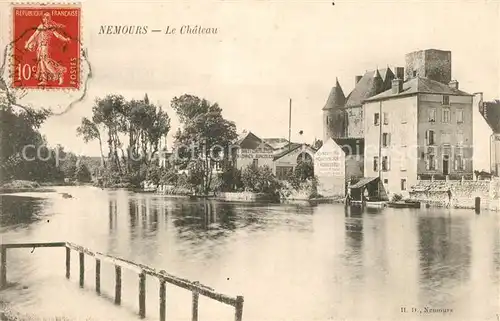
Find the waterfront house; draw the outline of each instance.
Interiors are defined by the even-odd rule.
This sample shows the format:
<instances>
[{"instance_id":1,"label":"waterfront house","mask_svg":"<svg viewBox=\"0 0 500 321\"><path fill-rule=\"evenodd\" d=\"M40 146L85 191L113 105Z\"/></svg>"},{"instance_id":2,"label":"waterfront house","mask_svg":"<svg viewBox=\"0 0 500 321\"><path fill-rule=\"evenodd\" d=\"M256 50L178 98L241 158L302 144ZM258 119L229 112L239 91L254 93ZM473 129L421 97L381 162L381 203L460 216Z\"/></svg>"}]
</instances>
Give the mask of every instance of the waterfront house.
<instances>
[{"instance_id":1,"label":"waterfront house","mask_svg":"<svg viewBox=\"0 0 500 321\"><path fill-rule=\"evenodd\" d=\"M500 100L490 101L484 102L481 92L475 96L474 111L474 169L481 172L482 171L490 173L496 176L500 176ZM485 141L489 142L486 145Z\"/></svg>"},{"instance_id":2,"label":"waterfront house","mask_svg":"<svg viewBox=\"0 0 500 321\"><path fill-rule=\"evenodd\" d=\"M316 153L316 149L309 145L305 144L292 143L287 146L284 146L273 158L273 172L278 179L285 179L289 173L292 173L299 162L304 161L313 163L314 154Z\"/></svg>"},{"instance_id":3,"label":"waterfront house","mask_svg":"<svg viewBox=\"0 0 500 321\"><path fill-rule=\"evenodd\" d=\"M451 79L451 52L431 49L406 54L406 81L399 76L392 80L392 88L364 101L365 153L365 177L379 176L389 193L407 193L408 187L416 184L418 178L425 179L459 179L463 177L470 179L473 171L472 156L473 133L472 128L473 96L459 89L459 82Z\"/></svg>"}]
</instances>

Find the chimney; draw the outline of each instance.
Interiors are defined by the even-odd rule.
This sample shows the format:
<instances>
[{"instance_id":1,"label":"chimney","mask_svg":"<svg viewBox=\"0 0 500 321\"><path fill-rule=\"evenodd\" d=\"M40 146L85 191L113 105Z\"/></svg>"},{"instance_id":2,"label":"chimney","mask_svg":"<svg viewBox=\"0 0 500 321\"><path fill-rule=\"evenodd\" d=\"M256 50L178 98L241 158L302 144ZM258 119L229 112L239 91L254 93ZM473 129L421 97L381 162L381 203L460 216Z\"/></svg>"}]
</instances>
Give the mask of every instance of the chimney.
<instances>
[{"instance_id":1,"label":"chimney","mask_svg":"<svg viewBox=\"0 0 500 321\"><path fill-rule=\"evenodd\" d=\"M355 85L361 80L362 76L358 75L356 76L355 77Z\"/></svg>"},{"instance_id":2,"label":"chimney","mask_svg":"<svg viewBox=\"0 0 500 321\"><path fill-rule=\"evenodd\" d=\"M459 89L459 84L457 80L453 80L449 82L449 87L457 90Z\"/></svg>"},{"instance_id":3,"label":"chimney","mask_svg":"<svg viewBox=\"0 0 500 321\"><path fill-rule=\"evenodd\" d=\"M404 67L395 67L395 73L396 79L399 79L404 80Z\"/></svg>"},{"instance_id":4,"label":"chimney","mask_svg":"<svg viewBox=\"0 0 500 321\"><path fill-rule=\"evenodd\" d=\"M392 81L392 93L394 94L398 94L402 92L403 86L403 80L398 78L393 80Z\"/></svg>"}]
</instances>

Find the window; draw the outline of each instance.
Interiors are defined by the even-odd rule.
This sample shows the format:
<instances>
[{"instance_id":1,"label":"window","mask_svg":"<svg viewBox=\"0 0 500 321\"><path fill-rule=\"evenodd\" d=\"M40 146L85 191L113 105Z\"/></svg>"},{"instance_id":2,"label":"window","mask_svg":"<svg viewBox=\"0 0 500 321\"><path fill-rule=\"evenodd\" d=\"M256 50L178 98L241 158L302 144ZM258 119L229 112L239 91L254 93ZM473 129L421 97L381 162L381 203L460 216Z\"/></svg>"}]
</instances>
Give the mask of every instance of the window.
<instances>
[{"instance_id":1,"label":"window","mask_svg":"<svg viewBox=\"0 0 500 321\"><path fill-rule=\"evenodd\" d=\"M457 123L463 123L463 115L464 117L463 109L457 109Z\"/></svg>"},{"instance_id":2,"label":"window","mask_svg":"<svg viewBox=\"0 0 500 321\"><path fill-rule=\"evenodd\" d=\"M445 108L443 109L442 122L445 123L449 123L450 121L450 110L449 108Z\"/></svg>"},{"instance_id":3,"label":"window","mask_svg":"<svg viewBox=\"0 0 500 321\"><path fill-rule=\"evenodd\" d=\"M401 116L401 123L407 123L407 115L406 113L402 113Z\"/></svg>"},{"instance_id":4,"label":"window","mask_svg":"<svg viewBox=\"0 0 500 321\"><path fill-rule=\"evenodd\" d=\"M387 156L383 156L382 161L382 170L385 171L389 171L390 169L390 164L389 157Z\"/></svg>"},{"instance_id":5,"label":"window","mask_svg":"<svg viewBox=\"0 0 500 321\"><path fill-rule=\"evenodd\" d=\"M447 95L443 95L442 100L442 105L444 105L449 106L450 104L450 97Z\"/></svg>"},{"instance_id":6,"label":"window","mask_svg":"<svg viewBox=\"0 0 500 321\"><path fill-rule=\"evenodd\" d=\"M388 133L383 133L382 138L382 143L383 147L387 147L390 146L390 134Z\"/></svg>"},{"instance_id":7,"label":"window","mask_svg":"<svg viewBox=\"0 0 500 321\"><path fill-rule=\"evenodd\" d=\"M406 163L407 161L405 153L403 153L402 157L401 155L400 164L400 170L402 171L406 171Z\"/></svg>"},{"instance_id":8,"label":"window","mask_svg":"<svg viewBox=\"0 0 500 321\"><path fill-rule=\"evenodd\" d=\"M386 112L383 113L384 119L384 125L388 125L389 123L389 114Z\"/></svg>"},{"instance_id":9,"label":"window","mask_svg":"<svg viewBox=\"0 0 500 321\"><path fill-rule=\"evenodd\" d=\"M252 166L256 168L258 167L258 159L253 159Z\"/></svg>"},{"instance_id":10,"label":"window","mask_svg":"<svg viewBox=\"0 0 500 321\"><path fill-rule=\"evenodd\" d=\"M427 146L428 145L434 145L435 143L435 138L434 131L432 130L427 130L425 134L425 138Z\"/></svg>"},{"instance_id":11,"label":"window","mask_svg":"<svg viewBox=\"0 0 500 321\"><path fill-rule=\"evenodd\" d=\"M380 121L380 115L379 113L375 113L374 116L374 125L377 126L379 125Z\"/></svg>"},{"instance_id":12,"label":"window","mask_svg":"<svg viewBox=\"0 0 500 321\"><path fill-rule=\"evenodd\" d=\"M441 140L443 144L450 144L451 140L451 136L450 133L446 132L443 132L441 136Z\"/></svg>"},{"instance_id":13,"label":"window","mask_svg":"<svg viewBox=\"0 0 500 321\"><path fill-rule=\"evenodd\" d=\"M435 122L436 120L436 109L434 108L430 108L429 111L429 122Z\"/></svg>"},{"instance_id":14,"label":"window","mask_svg":"<svg viewBox=\"0 0 500 321\"><path fill-rule=\"evenodd\" d=\"M406 131L402 131L400 134L401 146L403 146L403 147L407 145L407 133Z\"/></svg>"},{"instance_id":15,"label":"window","mask_svg":"<svg viewBox=\"0 0 500 321\"><path fill-rule=\"evenodd\" d=\"M427 154L426 165L426 169L429 170L436 170L436 160L435 155L431 154L429 154L428 156Z\"/></svg>"},{"instance_id":16,"label":"window","mask_svg":"<svg viewBox=\"0 0 500 321\"><path fill-rule=\"evenodd\" d=\"M388 184L388 179L384 179L384 184Z\"/></svg>"},{"instance_id":17,"label":"window","mask_svg":"<svg viewBox=\"0 0 500 321\"><path fill-rule=\"evenodd\" d=\"M464 159L462 155L456 155L455 160L455 170L459 171L463 171L465 168L465 163Z\"/></svg>"},{"instance_id":18,"label":"window","mask_svg":"<svg viewBox=\"0 0 500 321\"><path fill-rule=\"evenodd\" d=\"M375 156L373 160L373 169L376 173L378 170L378 166L379 160L378 156Z\"/></svg>"},{"instance_id":19,"label":"window","mask_svg":"<svg viewBox=\"0 0 500 321\"><path fill-rule=\"evenodd\" d=\"M416 77L417 75L417 71L415 70L414 69L412 75L413 73L413 77Z\"/></svg>"},{"instance_id":20,"label":"window","mask_svg":"<svg viewBox=\"0 0 500 321\"><path fill-rule=\"evenodd\" d=\"M463 133L462 131L458 131L456 136L457 138L457 145L461 146L462 144L463 146L464 136L463 138Z\"/></svg>"},{"instance_id":21,"label":"window","mask_svg":"<svg viewBox=\"0 0 500 321\"><path fill-rule=\"evenodd\" d=\"M406 191L407 187L407 180L405 179L401 179L401 191Z\"/></svg>"}]
</instances>

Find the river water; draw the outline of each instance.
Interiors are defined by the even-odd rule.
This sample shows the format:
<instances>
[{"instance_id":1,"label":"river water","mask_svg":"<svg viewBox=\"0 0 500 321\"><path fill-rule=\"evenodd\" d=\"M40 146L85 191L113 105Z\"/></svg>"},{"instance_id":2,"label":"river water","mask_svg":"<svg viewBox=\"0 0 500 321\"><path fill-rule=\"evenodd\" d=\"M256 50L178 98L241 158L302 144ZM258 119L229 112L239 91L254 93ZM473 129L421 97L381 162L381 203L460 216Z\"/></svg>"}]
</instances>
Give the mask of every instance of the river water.
<instances>
[{"instance_id":1,"label":"river water","mask_svg":"<svg viewBox=\"0 0 500 321\"><path fill-rule=\"evenodd\" d=\"M343 205L331 204L312 206L305 204L250 204L174 199L152 194L139 194L121 190L109 191L91 187L57 187L57 193L3 195L0 199L0 242L31 242L71 241L97 251L114 255L166 271L180 277L196 280L228 295L243 295L245 299L243 320L418 320L496 320L500 302L500 214L486 211L477 216L472 210L421 209L346 210ZM65 316L76 319L115 320L138 320L138 278L134 272L123 272L123 297L121 308L113 305L114 267L102 263L102 296L96 296L94 289L94 262L87 256L84 289L78 287L78 256L73 252L70 282L65 279L64 248L9 250L7 279L10 283L7 289L0 291L0 300L8 302L19 311L39 316ZM167 320L190 320L191 294L184 290L167 285ZM234 310L229 306L200 298L199 320L234 320ZM147 319L158 319L158 281L147 277ZM447 313L425 312L425 308L454 310ZM61 191L71 193L74 198L62 198Z\"/></svg>"}]
</instances>

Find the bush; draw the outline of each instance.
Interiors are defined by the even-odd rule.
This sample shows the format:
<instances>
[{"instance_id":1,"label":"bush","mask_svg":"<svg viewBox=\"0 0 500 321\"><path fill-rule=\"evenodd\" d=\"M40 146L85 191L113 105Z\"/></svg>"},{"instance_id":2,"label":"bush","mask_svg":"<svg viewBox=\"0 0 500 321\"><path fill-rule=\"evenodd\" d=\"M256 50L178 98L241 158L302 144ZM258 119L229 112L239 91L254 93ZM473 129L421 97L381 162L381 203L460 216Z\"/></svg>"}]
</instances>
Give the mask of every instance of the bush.
<instances>
[{"instance_id":1,"label":"bush","mask_svg":"<svg viewBox=\"0 0 500 321\"><path fill-rule=\"evenodd\" d=\"M392 196L392 200L393 202L397 202L403 200L403 196L400 194L395 194Z\"/></svg>"},{"instance_id":2,"label":"bush","mask_svg":"<svg viewBox=\"0 0 500 321\"><path fill-rule=\"evenodd\" d=\"M271 169L267 166L257 167L249 165L242 171L241 179L245 190L258 193L277 194L280 189L280 185L278 181L273 174Z\"/></svg>"}]
</instances>

